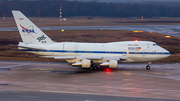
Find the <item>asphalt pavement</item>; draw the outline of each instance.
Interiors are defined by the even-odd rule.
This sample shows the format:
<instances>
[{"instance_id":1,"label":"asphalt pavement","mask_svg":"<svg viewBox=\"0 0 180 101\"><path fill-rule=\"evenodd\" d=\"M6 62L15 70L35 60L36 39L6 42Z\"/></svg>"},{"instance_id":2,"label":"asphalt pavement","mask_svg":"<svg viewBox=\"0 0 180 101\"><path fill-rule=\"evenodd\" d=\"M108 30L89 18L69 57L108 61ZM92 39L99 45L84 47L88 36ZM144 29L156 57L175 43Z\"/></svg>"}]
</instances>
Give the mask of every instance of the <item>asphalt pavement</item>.
<instances>
[{"instance_id":1,"label":"asphalt pavement","mask_svg":"<svg viewBox=\"0 0 180 101\"><path fill-rule=\"evenodd\" d=\"M97 70L82 69L79 67L73 67L69 65L65 64L56 63L38 62L27 62L5 61L0 61L0 101L54 101L173 101L180 100L180 90L179 86L180 82L180 64L151 64L151 70L146 70L146 64L119 64L117 69L100 68Z\"/></svg>"},{"instance_id":2,"label":"asphalt pavement","mask_svg":"<svg viewBox=\"0 0 180 101\"><path fill-rule=\"evenodd\" d=\"M138 31L150 32L150 31L154 33L161 33L167 35L173 36L176 37L180 37L180 25L129 25L127 26L69 26L53 27L38 27L42 30L63 30L61 29L66 30L123 30ZM8 27L4 28L0 28L0 31L16 31L18 30L17 27Z\"/></svg>"}]
</instances>

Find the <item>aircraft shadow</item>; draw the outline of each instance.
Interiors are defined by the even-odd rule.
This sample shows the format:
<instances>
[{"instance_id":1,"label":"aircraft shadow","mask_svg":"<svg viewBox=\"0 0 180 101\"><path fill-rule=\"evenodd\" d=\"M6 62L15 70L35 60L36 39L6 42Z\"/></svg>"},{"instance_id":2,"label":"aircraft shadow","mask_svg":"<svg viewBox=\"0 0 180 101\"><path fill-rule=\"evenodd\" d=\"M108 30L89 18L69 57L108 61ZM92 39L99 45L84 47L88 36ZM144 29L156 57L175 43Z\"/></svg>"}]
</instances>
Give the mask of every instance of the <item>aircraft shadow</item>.
<instances>
[{"instance_id":1,"label":"aircraft shadow","mask_svg":"<svg viewBox=\"0 0 180 101\"><path fill-rule=\"evenodd\" d=\"M51 71L52 73L65 74L84 74L91 73L106 72L111 72L114 73L112 72L125 71L148 71L146 69L142 68L133 69L127 68L116 68L118 69L107 68L103 67L102 69L101 67L97 70L83 69L69 70L55 70Z\"/></svg>"}]
</instances>

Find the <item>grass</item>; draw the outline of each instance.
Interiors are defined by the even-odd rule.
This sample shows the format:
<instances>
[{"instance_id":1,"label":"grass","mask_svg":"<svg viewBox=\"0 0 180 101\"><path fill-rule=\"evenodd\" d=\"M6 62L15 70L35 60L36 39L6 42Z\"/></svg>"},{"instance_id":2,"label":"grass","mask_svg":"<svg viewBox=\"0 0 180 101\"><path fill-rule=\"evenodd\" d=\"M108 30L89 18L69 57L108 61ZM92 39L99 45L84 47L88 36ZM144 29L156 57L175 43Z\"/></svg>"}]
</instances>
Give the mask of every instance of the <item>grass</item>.
<instances>
[{"instance_id":1,"label":"grass","mask_svg":"<svg viewBox=\"0 0 180 101\"><path fill-rule=\"evenodd\" d=\"M180 38L173 37L169 38L165 38L165 35L157 33L150 33L146 32L140 33L133 33L132 31L114 30L83 30L71 31L67 31L65 30L64 32L60 31L44 31L50 38L57 42L69 41L70 42L86 42L103 43L107 42L126 41L133 41L136 39L138 39L140 41L152 41L157 43L157 44L171 52L172 55L171 56L167 58L156 62L157 63L180 63L180 46ZM17 49L17 47L10 46L9 44L18 44L19 40L20 42L21 40L19 33L20 32L15 31L11 32L6 31L8 32L0 32L0 60L4 60L23 61L33 61L52 62L58 62L58 60L53 59L49 59L39 58L39 56L37 55L25 52L23 52Z\"/></svg>"}]
</instances>

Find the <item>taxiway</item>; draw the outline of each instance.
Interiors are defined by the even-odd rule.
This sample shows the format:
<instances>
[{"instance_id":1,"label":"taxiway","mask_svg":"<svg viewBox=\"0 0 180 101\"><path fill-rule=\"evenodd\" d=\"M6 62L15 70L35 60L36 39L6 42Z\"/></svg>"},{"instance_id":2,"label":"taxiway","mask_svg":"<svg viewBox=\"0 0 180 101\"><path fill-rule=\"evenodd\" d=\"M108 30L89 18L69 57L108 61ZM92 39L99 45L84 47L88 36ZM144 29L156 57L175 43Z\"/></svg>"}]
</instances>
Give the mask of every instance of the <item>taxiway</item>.
<instances>
[{"instance_id":1,"label":"taxiway","mask_svg":"<svg viewBox=\"0 0 180 101\"><path fill-rule=\"evenodd\" d=\"M173 36L176 37L180 37L180 25L129 25L127 26L70 26L54 27L38 27L42 30L63 30L61 29L66 30L124 30L139 31L150 32L150 31L154 33L161 33L167 35ZM18 31L17 27L8 27L6 28L0 28L0 31Z\"/></svg>"},{"instance_id":2,"label":"taxiway","mask_svg":"<svg viewBox=\"0 0 180 101\"><path fill-rule=\"evenodd\" d=\"M151 70L146 70L145 68L146 64L120 64L117 69L107 69L101 68L96 71L94 70L82 69L78 67L72 67L64 63L57 63L35 62L24 62L0 61L0 98L7 101L24 99L35 100L59 100L61 99L71 101L77 100L78 101L107 101L111 100L116 101L124 100L133 101L144 101L148 100L159 101L159 100L168 101L180 100L180 86L179 88L180 80L180 64L151 64Z\"/></svg>"}]
</instances>

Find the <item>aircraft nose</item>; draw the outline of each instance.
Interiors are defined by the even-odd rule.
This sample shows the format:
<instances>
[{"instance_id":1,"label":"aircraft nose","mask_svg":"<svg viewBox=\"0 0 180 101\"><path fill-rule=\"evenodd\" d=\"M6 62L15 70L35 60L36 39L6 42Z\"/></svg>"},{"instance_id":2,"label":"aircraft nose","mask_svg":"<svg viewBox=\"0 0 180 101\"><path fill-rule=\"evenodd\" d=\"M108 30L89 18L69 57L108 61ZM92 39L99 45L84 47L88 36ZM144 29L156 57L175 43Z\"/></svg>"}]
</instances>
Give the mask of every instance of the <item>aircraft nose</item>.
<instances>
[{"instance_id":1,"label":"aircraft nose","mask_svg":"<svg viewBox=\"0 0 180 101\"><path fill-rule=\"evenodd\" d=\"M161 58L163 58L161 59L169 57L171 54L169 51L161 47L160 48L160 49L163 54L160 56L158 57Z\"/></svg>"},{"instance_id":2,"label":"aircraft nose","mask_svg":"<svg viewBox=\"0 0 180 101\"><path fill-rule=\"evenodd\" d=\"M164 49L166 57L169 57L171 54L168 50Z\"/></svg>"}]
</instances>

